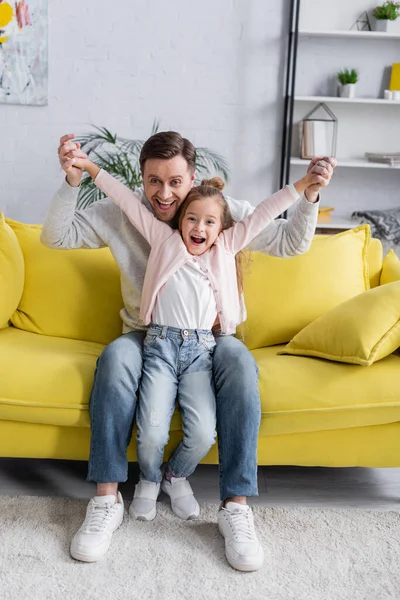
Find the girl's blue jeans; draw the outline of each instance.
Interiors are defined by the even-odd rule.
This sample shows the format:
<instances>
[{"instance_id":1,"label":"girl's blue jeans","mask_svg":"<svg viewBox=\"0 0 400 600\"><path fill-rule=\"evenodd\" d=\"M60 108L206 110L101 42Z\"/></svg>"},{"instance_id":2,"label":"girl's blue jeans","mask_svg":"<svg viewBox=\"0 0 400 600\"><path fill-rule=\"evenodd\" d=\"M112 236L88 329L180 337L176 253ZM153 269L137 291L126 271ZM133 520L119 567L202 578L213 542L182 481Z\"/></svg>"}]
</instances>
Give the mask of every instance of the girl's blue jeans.
<instances>
[{"instance_id":1,"label":"girl's blue jeans","mask_svg":"<svg viewBox=\"0 0 400 600\"><path fill-rule=\"evenodd\" d=\"M212 360L216 397L220 490L221 500L235 496L257 496L257 445L261 413L258 383L258 370L253 356L239 340L232 336L215 336L216 344ZM144 332L135 331L121 336L106 347L98 359L90 401L91 439L88 479L97 483L123 482L127 480L128 466L126 451L131 439L137 403L136 399L143 368L143 350Z\"/></svg>"}]
</instances>

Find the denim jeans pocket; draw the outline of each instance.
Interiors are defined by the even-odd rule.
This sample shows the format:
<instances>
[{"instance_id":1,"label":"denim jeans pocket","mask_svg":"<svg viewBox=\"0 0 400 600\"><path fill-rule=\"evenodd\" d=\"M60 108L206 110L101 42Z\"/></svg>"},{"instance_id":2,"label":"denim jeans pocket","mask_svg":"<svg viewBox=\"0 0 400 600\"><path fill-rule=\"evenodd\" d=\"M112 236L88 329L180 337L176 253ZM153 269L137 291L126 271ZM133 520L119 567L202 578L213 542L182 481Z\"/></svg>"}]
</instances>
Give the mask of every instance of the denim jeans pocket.
<instances>
[{"instance_id":1,"label":"denim jeans pocket","mask_svg":"<svg viewBox=\"0 0 400 600\"><path fill-rule=\"evenodd\" d=\"M213 352L216 345L216 344L215 340L213 336L203 336L201 340L201 345L208 351L212 353Z\"/></svg>"},{"instance_id":2,"label":"denim jeans pocket","mask_svg":"<svg viewBox=\"0 0 400 600\"><path fill-rule=\"evenodd\" d=\"M147 348L151 346L155 343L159 336L155 334L147 333L144 339L144 347Z\"/></svg>"}]
</instances>

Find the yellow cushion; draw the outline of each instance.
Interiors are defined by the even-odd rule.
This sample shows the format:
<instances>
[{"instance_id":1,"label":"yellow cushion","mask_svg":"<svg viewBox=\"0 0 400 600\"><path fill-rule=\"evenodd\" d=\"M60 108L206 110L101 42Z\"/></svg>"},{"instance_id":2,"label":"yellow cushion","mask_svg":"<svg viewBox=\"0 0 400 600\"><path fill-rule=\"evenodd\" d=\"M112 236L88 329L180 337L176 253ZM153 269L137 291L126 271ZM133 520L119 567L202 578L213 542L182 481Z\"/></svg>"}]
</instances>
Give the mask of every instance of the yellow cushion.
<instances>
[{"instance_id":1,"label":"yellow cushion","mask_svg":"<svg viewBox=\"0 0 400 600\"><path fill-rule=\"evenodd\" d=\"M384 258L380 280L380 286L385 284L400 280L400 261L392 248Z\"/></svg>"},{"instance_id":2,"label":"yellow cushion","mask_svg":"<svg viewBox=\"0 0 400 600\"><path fill-rule=\"evenodd\" d=\"M18 421L75 427L90 427L88 407L97 358L105 346L101 344L87 341L42 335L23 331L12 326L0 331L0 420ZM180 431L182 424L180 414L176 409L171 422L171 431Z\"/></svg>"},{"instance_id":3,"label":"yellow cushion","mask_svg":"<svg viewBox=\"0 0 400 600\"><path fill-rule=\"evenodd\" d=\"M17 238L12 230L5 221L3 213L0 213L0 329L8 325L9 320L19 304L22 295L24 284L24 261L22 252Z\"/></svg>"},{"instance_id":4,"label":"yellow cushion","mask_svg":"<svg viewBox=\"0 0 400 600\"><path fill-rule=\"evenodd\" d=\"M244 283L245 298L248 316L247 320L239 331L249 349L259 348L289 341L295 335L307 325L323 314L345 301L370 288L367 254L370 237L370 230L367 224L333 236L325 236L314 240L309 251L305 254L289 258L277 258L254 252L249 274L245 274Z\"/></svg>"},{"instance_id":5,"label":"yellow cushion","mask_svg":"<svg viewBox=\"0 0 400 600\"><path fill-rule=\"evenodd\" d=\"M121 295L119 270L111 254L108 249L59 250L46 248L39 240L41 227L37 225L28 225L8 220L20 243L25 261L25 284L23 294L19 305L11 320L14 326L27 331L47 335L77 339L107 344L122 333L122 324L119 313L123 305Z\"/></svg>"},{"instance_id":6,"label":"yellow cushion","mask_svg":"<svg viewBox=\"0 0 400 600\"><path fill-rule=\"evenodd\" d=\"M369 290L347 301L320 317L297 334L286 347L282 353L289 354L318 357L324 359L367 366L387 356L396 350L400 345L400 281Z\"/></svg>"},{"instance_id":7,"label":"yellow cushion","mask_svg":"<svg viewBox=\"0 0 400 600\"><path fill-rule=\"evenodd\" d=\"M371 238L367 253L368 259L369 270L370 284L371 289L380 285L380 278L382 269L383 253L383 249L382 244L380 240L376 238Z\"/></svg>"},{"instance_id":8,"label":"yellow cushion","mask_svg":"<svg viewBox=\"0 0 400 600\"><path fill-rule=\"evenodd\" d=\"M321 360L311 360L307 357L284 355L278 353L285 347L281 345L251 351L259 368L259 382L262 416L260 431L260 436L331 430L396 423L400 421L400 404L399 389L400 356L392 354L366 369L347 364ZM318 449L314 449L315 458L318 459Z\"/></svg>"}]
</instances>

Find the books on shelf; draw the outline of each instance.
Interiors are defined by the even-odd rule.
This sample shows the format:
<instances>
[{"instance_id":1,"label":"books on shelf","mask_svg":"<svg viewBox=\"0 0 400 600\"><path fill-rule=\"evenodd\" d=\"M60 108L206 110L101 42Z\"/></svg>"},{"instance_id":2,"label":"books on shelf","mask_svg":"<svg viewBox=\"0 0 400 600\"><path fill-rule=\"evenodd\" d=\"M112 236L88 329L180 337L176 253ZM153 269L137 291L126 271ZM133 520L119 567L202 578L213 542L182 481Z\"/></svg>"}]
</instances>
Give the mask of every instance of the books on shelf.
<instances>
[{"instance_id":1,"label":"books on shelf","mask_svg":"<svg viewBox=\"0 0 400 600\"><path fill-rule=\"evenodd\" d=\"M371 153L365 152L365 156L369 162L374 162L386 164L393 166L400 166L400 153Z\"/></svg>"},{"instance_id":2,"label":"books on shelf","mask_svg":"<svg viewBox=\"0 0 400 600\"><path fill-rule=\"evenodd\" d=\"M330 223L331 221L331 214L334 210L334 207L321 206L319 207L318 216L318 223Z\"/></svg>"}]
</instances>

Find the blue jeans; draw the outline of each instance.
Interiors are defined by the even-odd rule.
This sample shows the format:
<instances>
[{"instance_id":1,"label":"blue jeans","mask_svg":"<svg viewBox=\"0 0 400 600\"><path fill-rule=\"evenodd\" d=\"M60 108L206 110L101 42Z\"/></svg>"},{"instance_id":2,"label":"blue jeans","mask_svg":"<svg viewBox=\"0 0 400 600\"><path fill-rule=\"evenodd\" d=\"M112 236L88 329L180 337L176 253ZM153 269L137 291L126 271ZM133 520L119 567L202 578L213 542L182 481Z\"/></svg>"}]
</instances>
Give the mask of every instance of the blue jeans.
<instances>
[{"instance_id":1,"label":"blue jeans","mask_svg":"<svg viewBox=\"0 0 400 600\"><path fill-rule=\"evenodd\" d=\"M217 399L217 426L219 457L220 500L235 496L257 496L257 446L261 412L258 385L258 370L253 356L241 342L232 336L215 336L216 345L213 357L213 368ZM131 439L136 407L136 397L142 371L142 362L144 333L138 331L122 335L106 347L98 359L90 401L91 439L88 480L98 483L125 482L128 475L128 466L126 451Z\"/></svg>"},{"instance_id":2,"label":"blue jeans","mask_svg":"<svg viewBox=\"0 0 400 600\"><path fill-rule=\"evenodd\" d=\"M170 422L178 399L182 417L184 437L172 455L167 468L175 477L188 477L215 442L216 432L216 407L212 371L212 358L215 342L212 332L204 330L184 330L156 325L150 325L144 341L143 364L142 377L139 390L139 400L136 419L138 429L137 446L138 460L141 472L141 478L157 483L162 479L161 467L163 460L164 448L169 438Z\"/></svg>"}]
</instances>

